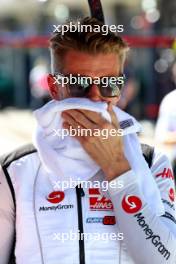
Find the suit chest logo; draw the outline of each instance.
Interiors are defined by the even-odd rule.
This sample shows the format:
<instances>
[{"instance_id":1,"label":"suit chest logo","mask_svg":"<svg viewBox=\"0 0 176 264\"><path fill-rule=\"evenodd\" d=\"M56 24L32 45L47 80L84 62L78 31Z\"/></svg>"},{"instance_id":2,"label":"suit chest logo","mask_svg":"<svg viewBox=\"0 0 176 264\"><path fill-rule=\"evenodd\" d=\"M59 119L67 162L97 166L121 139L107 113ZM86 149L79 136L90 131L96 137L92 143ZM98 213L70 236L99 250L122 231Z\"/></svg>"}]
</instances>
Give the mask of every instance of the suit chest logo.
<instances>
[{"instance_id":1,"label":"suit chest logo","mask_svg":"<svg viewBox=\"0 0 176 264\"><path fill-rule=\"evenodd\" d=\"M90 188L89 191L89 206L90 210L95 211L93 210L98 211L113 211L113 206L112 201L108 198L107 198L101 194L98 188Z\"/></svg>"}]
</instances>

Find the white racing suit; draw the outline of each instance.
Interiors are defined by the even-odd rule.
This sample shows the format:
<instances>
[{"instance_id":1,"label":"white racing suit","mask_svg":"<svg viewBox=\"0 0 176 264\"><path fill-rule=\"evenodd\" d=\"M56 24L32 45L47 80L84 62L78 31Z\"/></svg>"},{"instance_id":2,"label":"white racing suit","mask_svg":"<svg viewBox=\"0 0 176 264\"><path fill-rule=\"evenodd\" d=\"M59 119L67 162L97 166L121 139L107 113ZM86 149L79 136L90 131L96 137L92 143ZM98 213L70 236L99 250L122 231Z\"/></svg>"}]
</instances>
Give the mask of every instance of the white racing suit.
<instances>
[{"instance_id":1,"label":"white racing suit","mask_svg":"<svg viewBox=\"0 0 176 264\"><path fill-rule=\"evenodd\" d=\"M110 198L105 197L96 186L68 189L63 192L54 190L46 172L40 163L38 153L29 147L28 149L21 149L8 156L1 161L0 180L0 264L5 264L9 263L10 254L13 249L13 242L15 236L15 255L17 264L135 264L160 264L165 263L172 264L176 263L176 215L174 201L174 182L171 168L167 158L163 155L155 151L151 167L151 171L159 189L165 210L165 214L159 217L153 212L140 191L138 183L132 170L120 176L113 181L116 187L109 187L109 192Z\"/></svg>"}]
</instances>

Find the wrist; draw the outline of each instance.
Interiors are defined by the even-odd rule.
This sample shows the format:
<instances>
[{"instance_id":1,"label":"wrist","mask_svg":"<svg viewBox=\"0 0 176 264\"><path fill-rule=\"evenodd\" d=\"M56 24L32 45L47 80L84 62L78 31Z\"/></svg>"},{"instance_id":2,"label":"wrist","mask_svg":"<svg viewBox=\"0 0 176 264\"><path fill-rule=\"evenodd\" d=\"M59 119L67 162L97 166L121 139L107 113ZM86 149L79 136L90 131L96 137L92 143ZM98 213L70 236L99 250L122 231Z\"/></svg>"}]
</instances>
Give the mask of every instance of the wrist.
<instances>
[{"instance_id":1,"label":"wrist","mask_svg":"<svg viewBox=\"0 0 176 264\"><path fill-rule=\"evenodd\" d=\"M109 182L110 181L129 171L130 169L131 171L131 167L127 159L125 158L121 160L119 160L113 165L108 168L109 169L105 172L106 178Z\"/></svg>"}]
</instances>

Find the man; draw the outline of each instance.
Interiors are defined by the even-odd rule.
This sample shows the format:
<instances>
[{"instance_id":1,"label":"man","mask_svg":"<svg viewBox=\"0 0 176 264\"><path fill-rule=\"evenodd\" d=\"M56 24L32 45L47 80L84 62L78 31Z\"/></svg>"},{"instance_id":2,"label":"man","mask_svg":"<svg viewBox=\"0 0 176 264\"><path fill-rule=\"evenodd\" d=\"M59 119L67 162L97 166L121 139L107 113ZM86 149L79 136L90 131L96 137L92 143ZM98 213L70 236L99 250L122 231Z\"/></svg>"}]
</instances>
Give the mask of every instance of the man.
<instances>
[{"instance_id":1,"label":"man","mask_svg":"<svg viewBox=\"0 0 176 264\"><path fill-rule=\"evenodd\" d=\"M176 108L175 104L176 96L176 90L173 90L164 97L161 103L160 108L159 115L156 127L156 140L161 142L165 144L169 144L173 145L176 144ZM172 83L175 88L176 84L176 62L175 62L172 67L172 72L171 70L172 75L171 77ZM159 132L162 131L162 133Z\"/></svg>"},{"instance_id":2,"label":"man","mask_svg":"<svg viewBox=\"0 0 176 264\"><path fill-rule=\"evenodd\" d=\"M176 107L175 103L176 97L176 90L173 90L164 97L162 101L160 106L158 119L156 125L156 129L155 133L156 141L170 147L170 151L169 155L172 163L175 177L176 177ZM174 88L176 85L176 62L174 62L171 71L171 80Z\"/></svg>"},{"instance_id":3,"label":"man","mask_svg":"<svg viewBox=\"0 0 176 264\"><path fill-rule=\"evenodd\" d=\"M121 264L175 263L176 259L176 226L174 200L174 185L170 165L166 157L156 152L154 153L151 168L151 172L160 194L165 212L159 217L149 204L142 192L133 169L124 152L124 142L120 136L109 136L107 140L103 140L101 135L96 137L89 136L85 137L76 135L76 139L89 156L100 168L101 172L109 183L116 183L123 182L123 188L109 188L109 199L96 188L80 188L68 189L64 192L53 192L50 179L51 174L46 172L45 165L40 159L41 149L37 152L33 149L22 149L3 159L1 163L2 167L0 174L0 234L2 234L0 245L0 264L8 263L14 235L14 228L16 232L15 252L16 263L20 264L24 263L71 264L85 264L96 263ZM64 129L70 129L70 126L76 130L80 127L92 130L97 129L119 129L120 125L112 108L119 101L119 87L112 88L110 84L104 88L94 83L87 88L82 86L61 85L55 81L58 73L63 76L74 75L87 76L93 79L102 77L121 76L128 46L121 38L110 32L106 36L99 32L68 32L63 35L59 32L51 38L52 72L48 77L48 84L52 98L59 101L69 97L85 97L97 105L101 102L108 104L108 109L112 122L109 122L98 113L81 109L70 109L62 112L63 123ZM69 239L63 243L59 239L61 233L69 234L70 230L82 233L96 233L101 234L101 239L83 239L75 240ZM81 25L102 25L95 19L87 18L79 21ZM117 240L112 239L102 240L102 234L112 234L119 235ZM57 166L53 155L47 155L51 165ZM168 170L170 177L165 177L164 170ZM73 174L78 172L78 167L72 168ZM69 169L70 164L60 164L64 166ZM58 153L58 162L61 157ZM16 205L16 210L13 202L13 198ZM61 171L56 176L60 177ZM49 120L43 120L47 124ZM45 137L41 140L45 143ZM148 186L142 186L146 190Z\"/></svg>"}]
</instances>

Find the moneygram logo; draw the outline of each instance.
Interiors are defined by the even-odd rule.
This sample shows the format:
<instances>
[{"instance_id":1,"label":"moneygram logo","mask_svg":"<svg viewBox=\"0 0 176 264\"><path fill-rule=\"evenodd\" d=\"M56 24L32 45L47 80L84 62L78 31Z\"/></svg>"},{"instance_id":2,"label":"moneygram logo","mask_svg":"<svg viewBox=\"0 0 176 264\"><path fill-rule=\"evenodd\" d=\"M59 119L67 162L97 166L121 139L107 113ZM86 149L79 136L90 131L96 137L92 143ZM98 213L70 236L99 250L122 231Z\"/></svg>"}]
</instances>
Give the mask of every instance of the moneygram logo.
<instances>
[{"instance_id":1,"label":"moneygram logo","mask_svg":"<svg viewBox=\"0 0 176 264\"><path fill-rule=\"evenodd\" d=\"M47 198L47 201L54 204L59 203L63 200L65 196L64 192L60 191L55 191L51 193L50 193Z\"/></svg>"},{"instance_id":2,"label":"moneygram logo","mask_svg":"<svg viewBox=\"0 0 176 264\"><path fill-rule=\"evenodd\" d=\"M113 205L111 200L110 199L103 196L101 194L98 188L90 188L89 191L89 198L90 206L90 210L105 211L112 211L113 209Z\"/></svg>"},{"instance_id":3,"label":"moneygram logo","mask_svg":"<svg viewBox=\"0 0 176 264\"><path fill-rule=\"evenodd\" d=\"M39 211L54 211L64 209L73 209L74 207L74 205L72 204L58 204L64 200L65 196L64 192L60 191L55 191L51 193L46 198L46 200L49 202L53 204L57 204L58 205L46 206L40 206Z\"/></svg>"},{"instance_id":4,"label":"moneygram logo","mask_svg":"<svg viewBox=\"0 0 176 264\"><path fill-rule=\"evenodd\" d=\"M139 197L131 195L128 195L124 197L122 201L122 207L125 212L130 213L134 213L138 212L141 208L142 206L142 202Z\"/></svg>"},{"instance_id":5,"label":"moneygram logo","mask_svg":"<svg viewBox=\"0 0 176 264\"><path fill-rule=\"evenodd\" d=\"M161 238L158 234L154 234L153 230L150 228L148 223L147 223L145 218L141 212L139 213L134 215L134 216L137 220L139 226L143 231L146 236L145 239L150 241L152 244L161 255L168 260L171 254L167 249L163 243L162 244Z\"/></svg>"}]
</instances>

